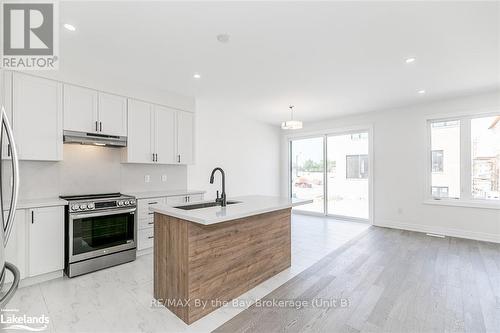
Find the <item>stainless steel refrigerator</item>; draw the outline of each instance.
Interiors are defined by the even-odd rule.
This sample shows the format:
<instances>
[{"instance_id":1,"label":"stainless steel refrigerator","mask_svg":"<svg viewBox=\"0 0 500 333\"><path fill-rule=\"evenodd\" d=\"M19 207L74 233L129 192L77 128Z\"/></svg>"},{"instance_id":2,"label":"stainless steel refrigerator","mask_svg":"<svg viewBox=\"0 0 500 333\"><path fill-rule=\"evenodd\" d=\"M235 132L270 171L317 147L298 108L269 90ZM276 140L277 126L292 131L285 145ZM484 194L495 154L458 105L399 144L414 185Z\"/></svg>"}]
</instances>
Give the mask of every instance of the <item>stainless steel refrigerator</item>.
<instances>
[{"instance_id":1,"label":"stainless steel refrigerator","mask_svg":"<svg viewBox=\"0 0 500 333\"><path fill-rule=\"evenodd\" d=\"M6 148L6 159L0 162L0 214L2 222L2 228L0 228L0 265L1 269L0 284L0 308L3 309L14 294L18 287L20 278L20 273L17 267L11 263L5 261L6 248L13 226L15 216L18 197L19 183L19 176L18 157L10 123L3 106L1 107L0 122L0 157L3 157L3 149ZM10 186L5 187L8 191L10 187L10 196L8 199L4 197L5 181L2 168L9 165L10 162L12 177L7 180ZM5 282L9 270L13 276L12 282L8 287Z\"/></svg>"}]
</instances>

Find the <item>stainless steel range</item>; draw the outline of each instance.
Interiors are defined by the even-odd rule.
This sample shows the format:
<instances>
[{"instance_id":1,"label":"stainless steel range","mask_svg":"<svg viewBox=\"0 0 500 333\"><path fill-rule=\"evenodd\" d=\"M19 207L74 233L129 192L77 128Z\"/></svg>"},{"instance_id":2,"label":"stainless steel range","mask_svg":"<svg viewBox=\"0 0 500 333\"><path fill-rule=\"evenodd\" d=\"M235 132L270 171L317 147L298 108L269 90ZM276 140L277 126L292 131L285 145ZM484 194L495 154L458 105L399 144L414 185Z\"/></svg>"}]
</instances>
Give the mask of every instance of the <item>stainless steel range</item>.
<instances>
[{"instance_id":1,"label":"stainless steel range","mask_svg":"<svg viewBox=\"0 0 500 333\"><path fill-rule=\"evenodd\" d=\"M108 267L135 260L136 256L136 236L137 232L135 215L136 209L136 201L134 197L123 195L119 193L109 193L105 194L99 194L72 196L60 196L69 202L66 208L65 227L66 240L65 245L65 273L70 277L76 276Z\"/></svg>"}]
</instances>

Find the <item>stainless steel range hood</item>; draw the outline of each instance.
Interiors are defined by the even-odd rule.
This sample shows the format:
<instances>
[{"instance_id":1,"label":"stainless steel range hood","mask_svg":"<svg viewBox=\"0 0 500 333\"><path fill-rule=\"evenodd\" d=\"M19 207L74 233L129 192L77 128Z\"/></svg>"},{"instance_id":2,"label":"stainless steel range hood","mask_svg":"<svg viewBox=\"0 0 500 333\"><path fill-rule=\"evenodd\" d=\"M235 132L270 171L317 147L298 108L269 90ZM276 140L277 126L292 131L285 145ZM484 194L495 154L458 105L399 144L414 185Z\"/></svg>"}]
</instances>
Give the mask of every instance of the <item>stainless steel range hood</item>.
<instances>
[{"instance_id":1,"label":"stainless steel range hood","mask_svg":"<svg viewBox=\"0 0 500 333\"><path fill-rule=\"evenodd\" d=\"M121 136L103 135L105 134L90 133L71 131L63 131L63 139L64 143L76 143L88 145L106 146L113 147L127 147L127 137Z\"/></svg>"}]
</instances>

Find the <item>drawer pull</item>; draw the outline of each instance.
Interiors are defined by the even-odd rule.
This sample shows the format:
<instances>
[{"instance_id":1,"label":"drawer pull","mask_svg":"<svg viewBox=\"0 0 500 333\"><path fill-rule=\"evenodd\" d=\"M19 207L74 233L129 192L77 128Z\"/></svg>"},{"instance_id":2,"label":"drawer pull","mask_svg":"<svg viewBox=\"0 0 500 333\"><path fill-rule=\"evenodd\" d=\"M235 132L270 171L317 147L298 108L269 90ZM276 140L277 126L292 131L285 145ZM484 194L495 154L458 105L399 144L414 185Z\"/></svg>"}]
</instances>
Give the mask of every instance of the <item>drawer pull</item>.
<instances>
[{"instance_id":1,"label":"drawer pull","mask_svg":"<svg viewBox=\"0 0 500 333\"><path fill-rule=\"evenodd\" d=\"M147 204L151 205L154 204L158 204L158 202L150 202Z\"/></svg>"},{"instance_id":2,"label":"drawer pull","mask_svg":"<svg viewBox=\"0 0 500 333\"><path fill-rule=\"evenodd\" d=\"M147 224L152 225L154 224L154 222L150 222Z\"/></svg>"},{"instance_id":3,"label":"drawer pull","mask_svg":"<svg viewBox=\"0 0 500 333\"><path fill-rule=\"evenodd\" d=\"M148 215L153 215L155 213L153 212L149 212Z\"/></svg>"},{"instance_id":4,"label":"drawer pull","mask_svg":"<svg viewBox=\"0 0 500 333\"><path fill-rule=\"evenodd\" d=\"M148 239L153 239L155 237L153 236L148 236Z\"/></svg>"}]
</instances>

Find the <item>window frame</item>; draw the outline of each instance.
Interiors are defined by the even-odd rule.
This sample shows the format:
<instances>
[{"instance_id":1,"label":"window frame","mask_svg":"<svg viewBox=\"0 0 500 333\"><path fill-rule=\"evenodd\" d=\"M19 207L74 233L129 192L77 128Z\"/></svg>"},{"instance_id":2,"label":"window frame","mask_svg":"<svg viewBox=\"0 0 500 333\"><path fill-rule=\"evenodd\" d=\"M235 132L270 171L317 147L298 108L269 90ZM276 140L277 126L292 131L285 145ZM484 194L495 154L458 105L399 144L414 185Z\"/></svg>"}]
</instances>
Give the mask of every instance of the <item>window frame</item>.
<instances>
[{"instance_id":1,"label":"window frame","mask_svg":"<svg viewBox=\"0 0 500 333\"><path fill-rule=\"evenodd\" d=\"M425 156L424 160L426 164L424 169L426 173L425 177L424 200L424 204L443 205L495 209L500 209L500 200L494 200L475 198L472 195L472 166L471 119L495 116L500 115L500 110L487 110L477 113L460 113L434 117L430 117L425 120L426 135ZM432 155L431 124L435 122L456 121L460 121L460 198L436 198L432 196Z\"/></svg>"}]
</instances>

